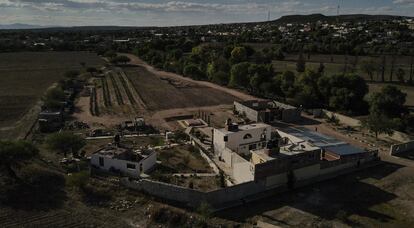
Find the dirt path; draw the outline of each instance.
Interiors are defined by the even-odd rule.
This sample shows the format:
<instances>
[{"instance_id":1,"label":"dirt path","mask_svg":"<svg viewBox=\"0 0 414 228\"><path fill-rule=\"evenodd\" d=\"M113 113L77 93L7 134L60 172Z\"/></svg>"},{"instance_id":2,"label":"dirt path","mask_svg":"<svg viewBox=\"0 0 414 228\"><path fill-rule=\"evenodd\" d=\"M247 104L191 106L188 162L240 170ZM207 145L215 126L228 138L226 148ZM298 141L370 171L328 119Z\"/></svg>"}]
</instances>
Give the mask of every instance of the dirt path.
<instances>
[{"instance_id":1,"label":"dirt path","mask_svg":"<svg viewBox=\"0 0 414 228\"><path fill-rule=\"evenodd\" d=\"M130 64L143 67L148 71L158 76L159 77L166 77L171 78L177 80L185 81L203 86L209 87L215 89L216 89L234 96L242 100L251 100L258 99L257 97L250 95L234 89L232 89L215 84L210 82L193 80L194 79L184 77L180 75L173 73L158 70L148 64L133 54L121 53L123 55L128 56L131 60Z\"/></svg>"}]
</instances>

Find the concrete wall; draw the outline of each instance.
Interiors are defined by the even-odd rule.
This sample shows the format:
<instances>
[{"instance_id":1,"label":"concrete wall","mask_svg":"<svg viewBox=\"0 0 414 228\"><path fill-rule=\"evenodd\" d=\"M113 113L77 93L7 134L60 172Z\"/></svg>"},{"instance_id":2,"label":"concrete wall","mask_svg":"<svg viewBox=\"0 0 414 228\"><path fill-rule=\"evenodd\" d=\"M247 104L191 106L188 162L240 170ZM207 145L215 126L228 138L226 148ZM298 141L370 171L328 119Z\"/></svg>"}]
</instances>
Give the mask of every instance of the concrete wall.
<instances>
[{"instance_id":1,"label":"concrete wall","mask_svg":"<svg viewBox=\"0 0 414 228\"><path fill-rule=\"evenodd\" d=\"M410 141L405 143L392 145L390 149L390 154L392 155L396 155L400 153L409 152L414 152L414 141Z\"/></svg>"},{"instance_id":2,"label":"concrete wall","mask_svg":"<svg viewBox=\"0 0 414 228\"><path fill-rule=\"evenodd\" d=\"M221 154L221 159L223 159L227 166L228 165L230 168L232 165L232 156L233 152L230 150L226 148L224 148Z\"/></svg>"},{"instance_id":3,"label":"concrete wall","mask_svg":"<svg viewBox=\"0 0 414 228\"><path fill-rule=\"evenodd\" d=\"M259 122L259 112L244 105L240 103L235 101L234 104L234 108L239 114L243 114L247 116L245 117L254 122Z\"/></svg>"},{"instance_id":4,"label":"concrete wall","mask_svg":"<svg viewBox=\"0 0 414 228\"><path fill-rule=\"evenodd\" d=\"M183 187L155 181L143 179L136 181L131 181L126 178L121 179L121 183L126 186L126 187L145 192L145 193L167 200L184 204L184 206L193 207L197 207L204 199L204 193L199 191Z\"/></svg>"},{"instance_id":5,"label":"concrete wall","mask_svg":"<svg viewBox=\"0 0 414 228\"><path fill-rule=\"evenodd\" d=\"M318 164L310 166L294 170L294 174L297 181L299 181L312 178L317 176L320 175L320 165Z\"/></svg>"},{"instance_id":6,"label":"concrete wall","mask_svg":"<svg viewBox=\"0 0 414 228\"><path fill-rule=\"evenodd\" d=\"M216 210L228 208L244 204L244 203L286 191L288 190L286 185L287 181L287 177L286 173L281 174L269 177L267 181L252 181L213 191L207 192L203 192L196 190L169 184L143 179L136 181L131 181L126 178L121 179L121 183L125 186L129 188L145 192L156 197L166 200L179 203L185 206L193 208L197 208L202 202L206 202L216 209ZM296 181L295 186L298 187L305 186L309 184L329 179L377 164L379 163L366 163L360 167L356 167L354 163L340 165L340 166L324 169L322 169L316 177ZM299 172L305 173L306 169Z\"/></svg>"},{"instance_id":7,"label":"concrete wall","mask_svg":"<svg viewBox=\"0 0 414 228\"><path fill-rule=\"evenodd\" d=\"M252 181L254 180L254 167L252 163L246 160L234 152L232 155L233 171L233 179L235 180L236 184Z\"/></svg>"},{"instance_id":8,"label":"concrete wall","mask_svg":"<svg viewBox=\"0 0 414 228\"><path fill-rule=\"evenodd\" d=\"M224 142L224 138L225 134L217 129L214 129L213 132L213 142L214 152L216 156L221 156L222 151L225 149L226 143Z\"/></svg>"},{"instance_id":9,"label":"concrete wall","mask_svg":"<svg viewBox=\"0 0 414 228\"><path fill-rule=\"evenodd\" d=\"M275 175L271 176L268 176L266 179L266 187L268 188L275 187L279 186L286 185L288 181L287 174L288 173L282 173L280 174Z\"/></svg>"},{"instance_id":10,"label":"concrete wall","mask_svg":"<svg viewBox=\"0 0 414 228\"><path fill-rule=\"evenodd\" d=\"M266 190L264 183L249 182L209 192L204 192L179 186L169 184L150 180L143 179L136 181L131 181L126 178L121 180L122 184L129 188L135 189L160 198L174 202L180 203L188 207L197 208L202 202L206 202L214 207L219 208L227 204L232 204L236 205L242 203L244 198L261 192Z\"/></svg>"}]
</instances>

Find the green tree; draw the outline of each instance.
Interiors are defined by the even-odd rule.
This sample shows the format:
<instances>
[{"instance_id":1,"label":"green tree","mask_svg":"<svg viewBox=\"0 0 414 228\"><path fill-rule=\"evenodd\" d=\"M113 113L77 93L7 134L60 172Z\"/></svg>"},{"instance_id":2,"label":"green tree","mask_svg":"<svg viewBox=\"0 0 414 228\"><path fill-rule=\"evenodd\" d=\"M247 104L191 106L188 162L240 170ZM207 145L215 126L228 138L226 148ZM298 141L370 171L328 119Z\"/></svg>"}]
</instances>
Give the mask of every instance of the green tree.
<instances>
[{"instance_id":1,"label":"green tree","mask_svg":"<svg viewBox=\"0 0 414 228\"><path fill-rule=\"evenodd\" d=\"M391 134L396 126L394 121L386 116L381 114L375 113L371 113L368 117L362 121L362 124L363 128L367 129L375 133L375 137L378 138L378 135L382 133L389 134Z\"/></svg>"},{"instance_id":2,"label":"green tree","mask_svg":"<svg viewBox=\"0 0 414 228\"><path fill-rule=\"evenodd\" d=\"M373 76L376 69L376 65L374 61L370 60L366 60L361 62L361 66L360 66L362 71L368 75L371 81L375 80L374 79Z\"/></svg>"},{"instance_id":3,"label":"green tree","mask_svg":"<svg viewBox=\"0 0 414 228\"><path fill-rule=\"evenodd\" d=\"M0 141L0 165L7 170L8 174L12 177L16 177L16 174L13 168L18 167L22 163L31 159L37 155L39 151L32 143L25 141Z\"/></svg>"},{"instance_id":4,"label":"green tree","mask_svg":"<svg viewBox=\"0 0 414 228\"><path fill-rule=\"evenodd\" d=\"M368 92L368 86L363 78L358 75L354 74L337 74L335 75L325 75L319 78L317 84L318 90L321 96L321 100L331 108L340 111L363 114L368 110L367 105L364 99L365 96Z\"/></svg>"},{"instance_id":5,"label":"green tree","mask_svg":"<svg viewBox=\"0 0 414 228\"><path fill-rule=\"evenodd\" d=\"M305 59L302 52L301 54L300 52L300 54L297 61L296 66L296 71L300 73L305 72L306 68L306 63Z\"/></svg>"},{"instance_id":6,"label":"green tree","mask_svg":"<svg viewBox=\"0 0 414 228\"><path fill-rule=\"evenodd\" d=\"M401 68L399 68L396 73L397 78L400 83L405 83L405 71Z\"/></svg>"},{"instance_id":7,"label":"green tree","mask_svg":"<svg viewBox=\"0 0 414 228\"><path fill-rule=\"evenodd\" d=\"M60 152L64 153L65 158L66 157L68 152L73 153L71 154L75 157L79 156L78 155L79 150L85 146L86 144L85 139L84 139L78 135L74 135L73 133L69 132L59 132L61 133L56 133L51 135L47 137L46 142L50 149L54 150L58 150Z\"/></svg>"},{"instance_id":8,"label":"green tree","mask_svg":"<svg viewBox=\"0 0 414 228\"><path fill-rule=\"evenodd\" d=\"M43 98L44 105L47 109L52 110L61 110L63 107L63 103L65 100L66 99L65 94L62 88L60 87L54 87L49 89L48 89L46 93Z\"/></svg>"},{"instance_id":9,"label":"green tree","mask_svg":"<svg viewBox=\"0 0 414 228\"><path fill-rule=\"evenodd\" d=\"M391 119L396 118L401 118L402 115L407 113L407 109L404 105L406 101L406 94L396 87L394 86L388 85L383 87L380 92L377 92L371 95L369 99L370 113L379 116L384 116Z\"/></svg>"},{"instance_id":10,"label":"green tree","mask_svg":"<svg viewBox=\"0 0 414 228\"><path fill-rule=\"evenodd\" d=\"M289 71L284 71L282 75L280 76L281 80L281 89L285 96L288 97L293 97L296 91L294 86L295 84L295 75L293 72Z\"/></svg>"},{"instance_id":11,"label":"green tree","mask_svg":"<svg viewBox=\"0 0 414 228\"><path fill-rule=\"evenodd\" d=\"M319 76L320 75L315 72L311 71L307 71L303 74L301 74L295 82L295 88L297 91L295 94L295 101L297 104L302 106L306 108L311 108L320 107L321 103L319 97L319 90L317 84Z\"/></svg>"},{"instance_id":12,"label":"green tree","mask_svg":"<svg viewBox=\"0 0 414 228\"><path fill-rule=\"evenodd\" d=\"M325 71L325 67L324 63L321 62L318 68L318 73L322 75Z\"/></svg>"},{"instance_id":13,"label":"green tree","mask_svg":"<svg viewBox=\"0 0 414 228\"><path fill-rule=\"evenodd\" d=\"M232 63L239 63L247 60L247 53L245 47L235 47L232 51L231 53L231 57Z\"/></svg>"},{"instance_id":14,"label":"green tree","mask_svg":"<svg viewBox=\"0 0 414 228\"><path fill-rule=\"evenodd\" d=\"M185 76L198 80L204 79L205 77L204 73L200 70L198 66L194 64L189 64L184 67L183 72L184 76Z\"/></svg>"},{"instance_id":15,"label":"green tree","mask_svg":"<svg viewBox=\"0 0 414 228\"><path fill-rule=\"evenodd\" d=\"M273 58L280 61L285 59L285 56L281 48L272 48L272 54Z\"/></svg>"},{"instance_id":16,"label":"green tree","mask_svg":"<svg viewBox=\"0 0 414 228\"><path fill-rule=\"evenodd\" d=\"M246 62L244 62L237 64L233 65L231 69L231 73L229 85L233 87L241 87L246 88L249 84L249 74L248 70L249 70L250 63Z\"/></svg>"},{"instance_id":17,"label":"green tree","mask_svg":"<svg viewBox=\"0 0 414 228\"><path fill-rule=\"evenodd\" d=\"M211 79L212 82L222 85L227 85L229 82L229 74L222 71L219 71L214 73Z\"/></svg>"}]
</instances>

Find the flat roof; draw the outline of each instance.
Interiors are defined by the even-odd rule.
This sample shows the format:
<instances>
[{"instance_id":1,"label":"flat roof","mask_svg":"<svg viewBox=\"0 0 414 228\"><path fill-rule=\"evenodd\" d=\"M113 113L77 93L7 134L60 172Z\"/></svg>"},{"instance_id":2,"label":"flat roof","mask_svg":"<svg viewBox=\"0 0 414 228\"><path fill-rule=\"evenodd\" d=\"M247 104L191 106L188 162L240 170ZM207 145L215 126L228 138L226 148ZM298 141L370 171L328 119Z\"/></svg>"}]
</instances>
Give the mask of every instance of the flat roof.
<instances>
[{"instance_id":1,"label":"flat roof","mask_svg":"<svg viewBox=\"0 0 414 228\"><path fill-rule=\"evenodd\" d=\"M346 142L341 141L337 139L308 129L303 127L291 127L283 129L281 131L301 139L305 141L309 142L318 147L324 148L327 147L340 145L347 144Z\"/></svg>"},{"instance_id":2,"label":"flat roof","mask_svg":"<svg viewBox=\"0 0 414 228\"><path fill-rule=\"evenodd\" d=\"M285 109L298 109L294 106L290 105L276 101L273 101L274 104L278 107Z\"/></svg>"},{"instance_id":3,"label":"flat roof","mask_svg":"<svg viewBox=\"0 0 414 228\"><path fill-rule=\"evenodd\" d=\"M342 156L358 154L367 152L365 150L348 144L343 145L333 146L332 146L324 148L326 151L329 151Z\"/></svg>"},{"instance_id":4,"label":"flat roof","mask_svg":"<svg viewBox=\"0 0 414 228\"><path fill-rule=\"evenodd\" d=\"M112 159L122 160L134 162L138 162L145 158L147 156L151 154L153 152L146 151L138 152L134 151L131 149L124 148L113 146L107 146L95 152L94 154L98 154L105 157Z\"/></svg>"},{"instance_id":5,"label":"flat roof","mask_svg":"<svg viewBox=\"0 0 414 228\"><path fill-rule=\"evenodd\" d=\"M238 130L236 131L229 131L225 128L216 129L218 130L225 134L229 134L242 131L246 131L248 130L264 128L271 127L270 125L262 123L253 123L255 124L240 125L238 126Z\"/></svg>"},{"instance_id":6,"label":"flat roof","mask_svg":"<svg viewBox=\"0 0 414 228\"><path fill-rule=\"evenodd\" d=\"M278 153L274 156L270 156L266 153L266 149L264 149L252 150L251 152L256 154L262 158L263 159L267 161L275 159L287 157L305 153L313 151L320 149L320 148L313 146L306 142L300 142L302 143L295 144L291 144L281 147L279 153Z\"/></svg>"},{"instance_id":7,"label":"flat roof","mask_svg":"<svg viewBox=\"0 0 414 228\"><path fill-rule=\"evenodd\" d=\"M305 141L309 142L313 145L340 155L350 155L355 154L362 153L366 152L365 149L354 146L348 143L326 135L313 131L303 127L299 127L295 128L290 127L282 130L280 130L286 133L290 134Z\"/></svg>"}]
</instances>

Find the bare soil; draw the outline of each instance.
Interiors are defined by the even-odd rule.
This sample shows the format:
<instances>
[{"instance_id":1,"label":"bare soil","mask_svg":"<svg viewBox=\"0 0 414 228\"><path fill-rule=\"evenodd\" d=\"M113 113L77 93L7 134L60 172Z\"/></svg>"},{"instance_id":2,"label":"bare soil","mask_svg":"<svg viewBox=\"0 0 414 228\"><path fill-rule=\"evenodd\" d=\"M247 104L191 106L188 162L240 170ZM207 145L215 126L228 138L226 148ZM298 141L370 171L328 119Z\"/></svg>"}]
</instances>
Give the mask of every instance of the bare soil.
<instances>
[{"instance_id":1,"label":"bare soil","mask_svg":"<svg viewBox=\"0 0 414 228\"><path fill-rule=\"evenodd\" d=\"M195 114L201 109L209 112L222 111L230 108L234 101L257 99L255 97L236 90L220 86L209 82L197 81L174 74L157 70L147 64L134 55L125 54L132 59L131 66L127 66L122 68L116 67L111 68L111 72L107 73L114 75L116 85L107 77L108 90L110 94L111 102L112 106L108 108L104 106L102 87L98 88L98 97L99 107L102 111L99 116L92 116L89 112L89 100L84 98L79 99L78 104L79 111L74 116L79 120L91 124L96 124L110 127L138 116L144 116L147 122L161 129L175 130L180 127L174 122L169 122L165 120L168 118L183 115L190 115ZM119 105L116 96L115 86L119 88L124 105ZM131 97L128 96L126 90L130 91ZM125 80L125 84L121 83L121 78ZM135 101L135 105L131 101L130 97ZM225 122L220 119L219 122Z\"/></svg>"}]
</instances>

